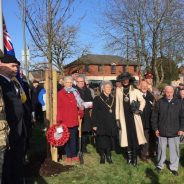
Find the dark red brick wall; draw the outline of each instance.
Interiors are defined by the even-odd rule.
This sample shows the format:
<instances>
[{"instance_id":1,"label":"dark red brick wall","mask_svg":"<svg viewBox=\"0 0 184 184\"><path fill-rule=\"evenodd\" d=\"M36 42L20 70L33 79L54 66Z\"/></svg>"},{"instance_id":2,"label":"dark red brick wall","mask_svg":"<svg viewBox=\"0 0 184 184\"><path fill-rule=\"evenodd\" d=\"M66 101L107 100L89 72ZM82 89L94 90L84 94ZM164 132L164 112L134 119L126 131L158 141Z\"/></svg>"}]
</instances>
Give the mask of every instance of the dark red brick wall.
<instances>
[{"instance_id":1,"label":"dark red brick wall","mask_svg":"<svg viewBox=\"0 0 184 184\"><path fill-rule=\"evenodd\" d=\"M109 76L116 76L123 72L123 67L126 67L121 65L116 65L116 73L111 73L111 65L105 65L104 64L103 69L102 71L98 71L98 65L89 65L89 71L87 72L85 71L85 67L84 65L82 66L72 66L68 68L65 68L65 75L71 75L72 71L77 70L79 70L79 73L84 74L87 76L100 76L104 75ZM128 66L128 72L129 72L133 75L138 75L138 67L135 72L134 70L134 66L133 65L129 65L131 66Z\"/></svg>"}]
</instances>

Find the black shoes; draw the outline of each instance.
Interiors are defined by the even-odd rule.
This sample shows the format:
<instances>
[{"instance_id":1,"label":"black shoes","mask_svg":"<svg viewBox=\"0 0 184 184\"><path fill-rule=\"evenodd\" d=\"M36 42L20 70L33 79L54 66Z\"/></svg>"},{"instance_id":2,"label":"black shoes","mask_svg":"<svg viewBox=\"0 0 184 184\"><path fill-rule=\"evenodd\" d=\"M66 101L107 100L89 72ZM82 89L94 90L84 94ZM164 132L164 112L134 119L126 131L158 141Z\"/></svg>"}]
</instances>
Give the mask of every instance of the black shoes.
<instances>
[{"instance_id":1,"label":"black shoes","mask_svg":"<svg viewBox=\"0 0 184 184\"><path fill-rule=\"evenodd\" d=\"M104 150L100 151L100 164L105 164L105 160L110 164L112 164L113 163L111 157L111 152L108 150L102 151Z\"/></svg>"},{"instance_id":2,"label":"black shoes","mask_svg":"<svg viewBox=\"0 0 184 184\"><path fill-rule=\"evenodd\" d=\"M147 157L142 155L140 158L143 162L148 163L148 161Z\"/></svg>"},{"instance_id":3,"label":"black shoes","mask_svg":"<svg viewBox=\"0 0 184 184\"><path fill-rule=\"evenodd\" d=\"M174 176L178 176L178 172L174 170L170 170L170 171ZM159 173L163 170L158 167L157 167L154 169L158 172L156 173Z\"/></svg>"},{"instance_id":4,"label":"black shoes","mask_svg":"<svg viewBox=\"0 0 184 184\"><path fill-rule=\"evenodd\" d=\"M112 164L113 163L111 157L112 156L106 156L106 161L110 164Z\"/></svg>"},{"instance_id":5,"label":"black shoes","mask_svg":"<svg viewBox=\"0 0 184 184\"><path fill-rule=\"evenodd\" d=\"M170 170L170 171L174 176L178 176L178 172L174 170Z\"/></svg>"},{"instance_id":6,"label":"black shoes","mask_svg":"<svg viewBox=\"0 0 184 184\"><path fill-rule=\"evenodd\" d=\"M158 167L157 167L154 169L158 172L156 173L159 173L163 170Z\"/></svg>"},{"instance_id":7,"label":"black shoes","mask_svg":"<svg viewBox=\"0 0 184 184\"><path fill-rule=\"evenodd\" d=\"M127 154L127 164L130 164L128 165L132 164L132 151L128 151Z\"/></svg>"},{"instance_id":8,"label":"black shoes","mask_svg":"<svg viewBox=\"0 0 184 184\"><path fill-rule=\"evenodd\" d=\"M136 155L133 159L132 164L135 168L137 165L137 157Z\"/></svg>"},{"instance_id":9,"label":"black shoes","mask_svg":"<svg viewBox=\"0 0 184 184\"><path fill-rule=\"evenodd\" d=\"M135 168L137 165L137 156L136 152L128 151L127 154L127 164L131 165L129 164L132 164Z\"/></svg>"},{"instance_id":10,"label":"black shoes","mask_svg":"<svg viewBox=\"0 0 184 184\"><path fill-rule=\"evenodd\" d=\"M100 157L100 164L105 164L105 154L101 154Z\"/></svg>"}]
</instances>

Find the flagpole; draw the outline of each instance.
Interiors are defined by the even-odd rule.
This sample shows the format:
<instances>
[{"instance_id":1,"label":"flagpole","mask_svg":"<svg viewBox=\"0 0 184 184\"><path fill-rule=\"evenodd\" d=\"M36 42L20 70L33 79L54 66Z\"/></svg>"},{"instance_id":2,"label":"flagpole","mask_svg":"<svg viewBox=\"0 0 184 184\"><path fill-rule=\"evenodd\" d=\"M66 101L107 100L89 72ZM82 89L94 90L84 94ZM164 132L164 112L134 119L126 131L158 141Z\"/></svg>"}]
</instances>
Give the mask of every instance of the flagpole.
<instances>
[{"instance_id":1,"label":"flagpole","mask_svg":"<svg viewBox=\"0 0 184 184\"><path fill-rule=\"evenodd\" d=\"M0 0L0 58L2 58L4 54L4 49L3 34L3 20L2 5L2 0Z\"/></svg>"},{"instance_id":2,"label":"flagpole","mask_svg":"<svg viewBox=\"0 0 184 184\"><path fill-rule=\"evenodd\" d=\"M23 35L24 49L24 57L25 67L26 77L29 82L28 64L28 60L27 55L28 57L27 50L26 35L25 26L25 20L26 22L25 18L26 20L25 15L25 4L24 0L22 0L22 23Z\"/></svg>"}]
</instances>

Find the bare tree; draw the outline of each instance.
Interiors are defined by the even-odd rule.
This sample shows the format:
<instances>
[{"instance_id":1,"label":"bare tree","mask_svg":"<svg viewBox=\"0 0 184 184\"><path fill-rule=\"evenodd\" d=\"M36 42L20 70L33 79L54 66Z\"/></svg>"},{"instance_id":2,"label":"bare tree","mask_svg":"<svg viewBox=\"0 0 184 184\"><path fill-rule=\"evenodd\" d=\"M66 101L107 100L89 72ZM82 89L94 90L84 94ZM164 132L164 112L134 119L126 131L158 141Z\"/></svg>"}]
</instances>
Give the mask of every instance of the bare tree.
<instances>
[{"instance_id":1,"label":"bare tree","mask_svg":"<svg viewBox=\"0 0 184 184\"><path fill-rule=\"evenodd\" d=\"M68 1L62 0L30 0L26 5L26 25L31 36L33 41L31 45L32 52L34 57L45 57L51 65L63 72L63 68L65 60L71 57L77 52L76 48L78 48L77 39L77 35L79 28L80 22L83 17L79 18L77 22L73 25L69 24L69 22L74 13L74 8L76 5L74 0L66 0ZM19 4L21 3L21 0L18 0Z\"/></svg>"},{"instance_id":2,"label":"bare tree","mask_svg":"<svg viewBox=\"0 0 184 184\"><path fill-rule=\"evenodd\" d=\"M163 62L160 58L168 58L174 62L179 62L183 58L184 36L184 2L181 0L108 0L105 9L103 13L104 17L103 23L101 25L103 32L103 36L107 37L107 47L116 52L122 55L128 54L128 58L136 60L138 64L145 66L145 68L151 68L154 74L155 78L155 84L158 85L163 81L164 77ZM161 72L161 75L158 73Z\"/></svg>"}]
</instances>

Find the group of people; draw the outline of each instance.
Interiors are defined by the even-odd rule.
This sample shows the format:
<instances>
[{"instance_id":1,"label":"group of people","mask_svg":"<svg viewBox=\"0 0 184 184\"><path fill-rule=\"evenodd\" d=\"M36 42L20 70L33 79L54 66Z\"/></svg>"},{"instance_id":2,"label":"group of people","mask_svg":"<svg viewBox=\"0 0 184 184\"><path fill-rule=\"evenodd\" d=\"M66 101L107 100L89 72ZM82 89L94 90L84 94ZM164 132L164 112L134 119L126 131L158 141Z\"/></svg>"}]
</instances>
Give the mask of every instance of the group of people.
<instances>
[{"instance_id":1,"label":"group of people","mask_svg":"<svg viewBox=\"0 0 184 184\"><path fill-rule=\"evenodd\" d=\"M164 94L159 100L155 100L148 81L142 80L139 86L135 86L132 76L127 72L120 74L117 78L116 87L113 86L111 81L102 81L98 96L89 86L89 82L81 75L74 73L70 76L66 76L63 80L59 81L58 87L57 104L57 123L65 124L68 128L70 135L68 142L63 146L66 154L66 163L71 164L74 162L79 162L78 151L78 128L80 121L82 124L82 153L88 153L87 146L88 141L92 134L95 135L96 148L100 158L100 165L106 162L113 164L111 153L117 143L126 151L127 163L137 167L137 160L138 154L143 161L147 162L149 157L157 154L157 164L156 168L158 172L162 171L166 157L166 148L168 143L170 154L170 163L169 168L173 175L178 175L179 157L179 150L180 136L184 136L184 103L183 105L184 91L183 84L175 90L172 86L165 86ZM5 184L24 184L25 182L23 175L24 168L23 167L26 153L29 146L29 138L31 134L32 121L44 122L43 113L45 89L40 87L38 81L34 80L31 92L27 82L19 70L20 66L20 62L14 57L6 54L0 61L0 158L0 183ZM158 143L156 146L156 139Z\"/></svg>"},{"instance_id":2,"label":"group of people","mask_svg":"<svg viewBox=\"0 0 184 184\"><path fill-rule=\"evenodd\" d=\"M100 164L104 164L106 161L111 165L113 162L111 152L118 140L120 147L125 148L126 151L127 163L137 167L137 158L139 154L142 161L147 162L150 157L157 156L157 162L156 169L159 173L164 167L164 163L166 159L166 152L167 144L169 145L170 159L169 169L173 175L178 175L179 157L179 152L180 136L184 136L184 104L182 98L183 88L179 89L177 93L172 86L165 86L163 95L156 101L149 84L146 80L142 80L138 86L135 86L133 78L130 73L126 72L117 76L117 81L118 85L115 89L115 95L112 96L114 88L111 81L102 81L100 88L101 93L93 98L90 89L85 83L85 78L79 75L75 78L71 76L66 76L63 81L63 87L58 91L57 122L65 124L68 128L70 133L70 138L64 147L66 154L66 163L69 164L79 161L77 154L78 148L78 144L77 140L78 134L78 125L81 118L82 124L82 149L83 153L88 152L86 147L88 138L92 133L96 135L96 149L100 156Z\"/></svg>"}]
</instances>

